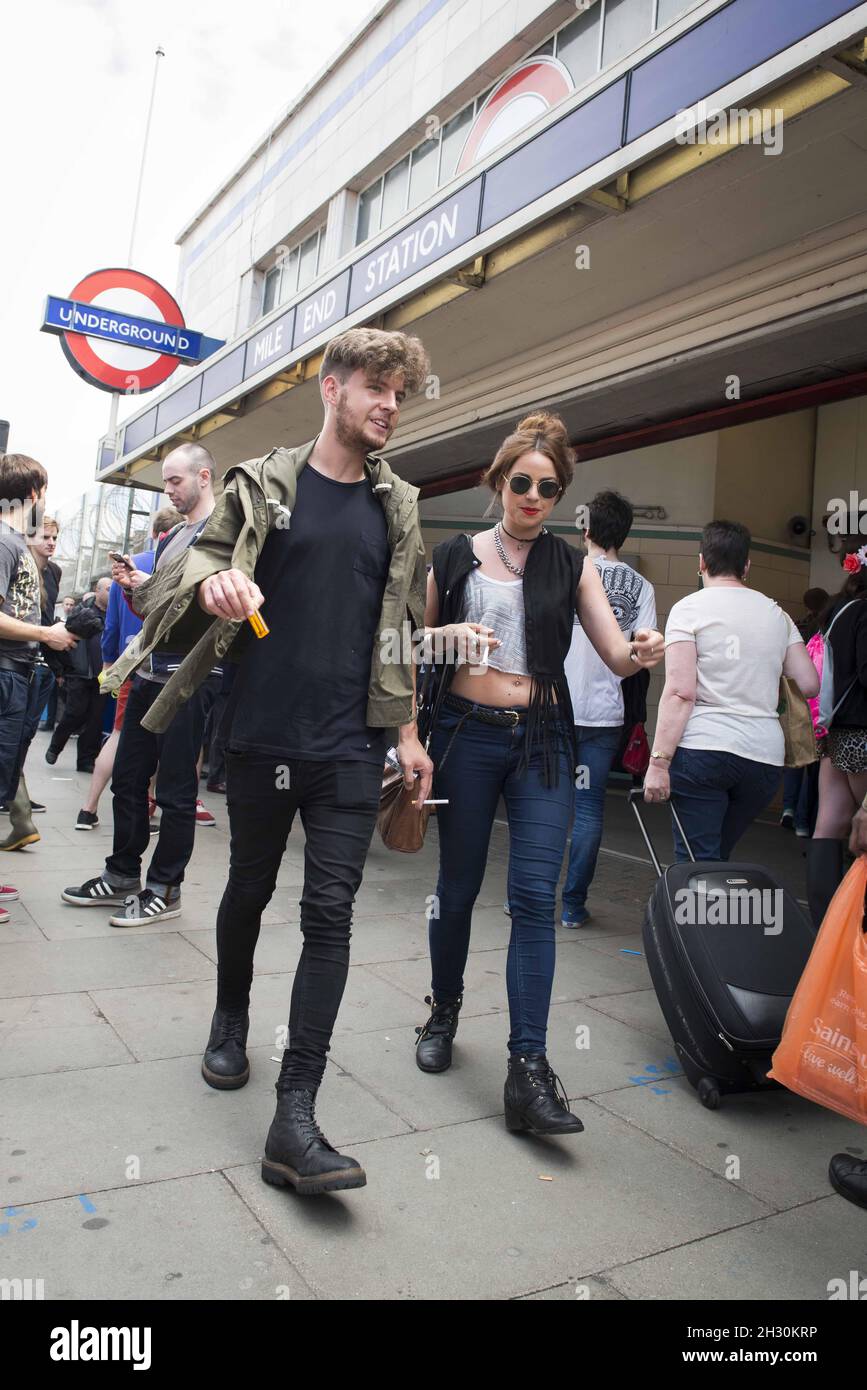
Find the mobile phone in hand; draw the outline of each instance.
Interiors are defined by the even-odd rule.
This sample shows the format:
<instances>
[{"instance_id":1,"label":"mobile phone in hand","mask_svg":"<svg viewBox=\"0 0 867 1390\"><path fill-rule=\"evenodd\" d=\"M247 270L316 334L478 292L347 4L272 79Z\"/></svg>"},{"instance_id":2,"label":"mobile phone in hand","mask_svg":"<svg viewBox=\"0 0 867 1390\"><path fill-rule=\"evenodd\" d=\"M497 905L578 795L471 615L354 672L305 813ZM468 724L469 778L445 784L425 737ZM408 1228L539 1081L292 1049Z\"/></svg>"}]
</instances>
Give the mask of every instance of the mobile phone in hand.
<instances>
[{"instance_id":1,"label":"mobile phone in hand","mask_svg":"<svg viewBox=\"0 0 867 1390\"><path fill-rule=\"evenodd\" d=\"M129 570L133 570L135 567L131 561L126 556L119 552L115 551L108 551L108 558L115 562L123 565Z\"/></svg>"}]
</instances>

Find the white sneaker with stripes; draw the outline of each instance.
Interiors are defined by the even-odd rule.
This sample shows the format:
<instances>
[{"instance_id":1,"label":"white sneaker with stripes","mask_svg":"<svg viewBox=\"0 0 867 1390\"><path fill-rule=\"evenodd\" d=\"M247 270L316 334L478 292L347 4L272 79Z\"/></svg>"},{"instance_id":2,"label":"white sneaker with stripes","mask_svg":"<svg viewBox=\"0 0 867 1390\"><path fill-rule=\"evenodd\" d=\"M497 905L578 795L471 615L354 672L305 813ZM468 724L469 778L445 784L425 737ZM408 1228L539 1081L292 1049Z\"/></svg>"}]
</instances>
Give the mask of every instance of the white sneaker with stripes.
<instances>
[{"instance_id":1,"label":"white sneaker with stripes","mask_svg":"<svg viewBox=\"0 0 867 1390\"><path fill-rule=\"evenodd\" d=\"M63 890L61 896L64 902L79 906L118 906L123 904L130 895L130 887L118 888L109 883L103 877L99 876L87 881L79 887L70 887Z\"/></svg>"},{"instance_id":2,"label":"white sneaker with stripes","mask_svg":"<svg viewBox=\"0 0 867 1390\"><path fill-rule=\"evenodd\" d=\"M123 910L111 916L109 920L112 925L118 927L134 927L148 924L154 921L181 916L181 908L180 891L170 889L168 899L148 888L140 892L127 896L124 901Z\"/></svg>"}]
</instances>

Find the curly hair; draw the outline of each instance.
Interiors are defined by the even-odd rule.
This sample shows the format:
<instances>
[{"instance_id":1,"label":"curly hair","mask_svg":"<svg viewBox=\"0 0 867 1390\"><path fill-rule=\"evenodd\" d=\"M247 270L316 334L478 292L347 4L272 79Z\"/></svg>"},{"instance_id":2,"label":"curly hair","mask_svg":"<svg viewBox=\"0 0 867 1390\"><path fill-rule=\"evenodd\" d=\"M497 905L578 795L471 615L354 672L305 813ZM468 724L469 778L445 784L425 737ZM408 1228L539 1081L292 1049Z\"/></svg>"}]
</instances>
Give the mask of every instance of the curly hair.
<instances>
[{"instance_id":1,"label":"curly hair","mask_svg":"<svg viewBox=\"0 0 867 1390\"><path fill-rule=\"evenodd\" d=\"M378 378L398 373L403 374L405 391L409 394L420 390L430 371L429 357L419 339L400 332L391 332L369 328L353 328L331 339L327 344L319 374L321 382L326 376L335 375L343 384L352 372L361 369Z\"/></svg>"}]
</instances>

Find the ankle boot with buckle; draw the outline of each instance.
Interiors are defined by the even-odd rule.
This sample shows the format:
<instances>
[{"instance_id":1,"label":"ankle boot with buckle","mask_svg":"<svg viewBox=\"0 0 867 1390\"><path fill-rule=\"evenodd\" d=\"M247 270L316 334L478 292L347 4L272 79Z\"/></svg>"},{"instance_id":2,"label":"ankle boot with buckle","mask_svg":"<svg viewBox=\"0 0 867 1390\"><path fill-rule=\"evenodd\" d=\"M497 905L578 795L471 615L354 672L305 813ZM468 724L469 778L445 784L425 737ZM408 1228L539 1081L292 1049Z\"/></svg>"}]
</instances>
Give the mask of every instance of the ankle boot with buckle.
<instances>
[{"instance_id":1,"label":"ankle boot with buckle","mask_svg":"<svg viewBox=\"0 0 867 1390\"><path fill-rule=\"evenodd\" d=\"M509 1132L525 1131L538 1136L564 1135L583 1131L584 1126L580 1119L570 1111L568 1100L563 1087L544 1054L528 1054L521 1056L510 1056L504 1092L505 1122Z\"/></svg>"},{"instance_id":2,"label":"ankle boot with buckle","mask_svg":"<svg viewBox=\"0 0 867 1390\"><path fill-rule=\"evenodd\" d=\"M237 1089L246 1084L250 1074L250 1066L245 1050L249 1025L248 1010L234 1011L218 1008L214 1012L210 1034L201 1065L202 1075L208 1084L217 1089Z\"/></svg>"},{"instance_id":3,"label":"ankle boot with buckle","mask_svg":"<svg viewBox=\"0 0 867 1390\"><path fill-rule=\"evenodd\" d=\"M452 1043L458 1027L458 1017L462 1002L462 996L456 999L436 999L426 996L424 1001L432 1007L431 1015L424 1027L417 1027L416 1060L418 1068L426 1072L440 1072L450 1068L452 1061Z\"/></svg>"},{"instance_id":4,"label":"ankle boot with buckle","mask_svg":"<svg viewBox=\"0 0 867 1390\"><path fill-rule=\"evenodd\" d=\"M278 1081L277 1109L268 1134L261 1170L262 1180L276 1186L291 1185L299 1195L310 1195L366 1186L366 1174L356 1159L339 1153L325 1138L314 1118L315 1092L308 1089L281 1089Z\"/></svg>"}]
</instances>

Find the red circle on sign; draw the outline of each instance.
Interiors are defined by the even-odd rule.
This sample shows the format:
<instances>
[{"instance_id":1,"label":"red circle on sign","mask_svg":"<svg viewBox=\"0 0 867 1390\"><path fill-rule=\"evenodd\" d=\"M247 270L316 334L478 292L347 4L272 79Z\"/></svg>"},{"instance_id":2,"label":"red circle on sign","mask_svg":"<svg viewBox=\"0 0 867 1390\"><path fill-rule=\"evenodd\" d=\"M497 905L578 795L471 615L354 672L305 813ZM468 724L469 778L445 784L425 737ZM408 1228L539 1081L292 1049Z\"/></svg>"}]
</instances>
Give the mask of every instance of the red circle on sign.
<instances>
[{"instance_id":1,"label":"red circle on sign","mask_svg":"<svg viewBox=\"0 0 867 1390\"><path fill-rule=\"evenodd\" d=\"M524 60L502 78L489 95L469 131L455 170L456 175L467 171L476 160L481 143L489 130L513 101L522 96L537 96L548 110L574 90L571 77L565 66L557 59L542 55Z\"/></svg>"},{"instance_id":2,"label":"red circle on sign","mask_svg":"<svg viewBox=\"0 0 867 1390\"><path fill-rule=\"evenodd\" d=\"M163 353L153 362L139 371L113 366L99 357L83 334L67 332L62 335L61 344L74 370L92 385L111 392L130 392L130 378L135 377L135 392L148 391L163 383L180 366L180 359ZM126 268L109 268L93 272L83 278L71 291L69 298L81 303L90 303L103 291L119 288L133 290L148 298L162 315L166 324L178 327L186 327L180 306L165 288L146 274Z\"/></svg>"}]
</instances>

